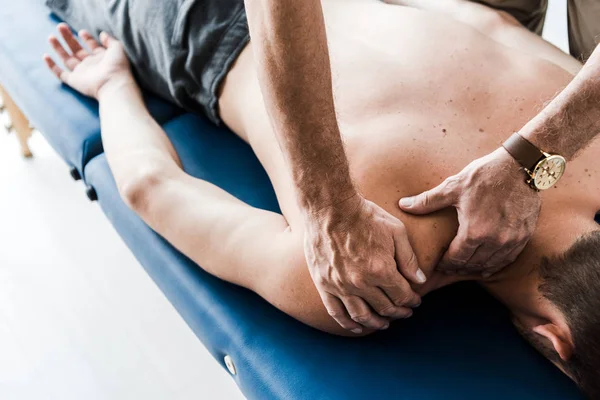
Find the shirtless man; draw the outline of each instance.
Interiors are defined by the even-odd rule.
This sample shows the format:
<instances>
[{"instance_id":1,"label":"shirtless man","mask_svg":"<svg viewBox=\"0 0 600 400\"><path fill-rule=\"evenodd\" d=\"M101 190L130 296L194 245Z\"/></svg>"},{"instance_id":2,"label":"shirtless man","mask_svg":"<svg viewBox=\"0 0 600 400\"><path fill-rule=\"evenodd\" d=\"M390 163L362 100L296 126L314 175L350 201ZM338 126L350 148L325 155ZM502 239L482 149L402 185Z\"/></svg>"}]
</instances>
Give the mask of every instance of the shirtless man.
<instances>
[{"instance_id":1,"label":"shirtless man","mask_svg":"<svg viewBox=\"0 0 600 400\"><path fill-rule=\"evenodd\" d=\"M358 334L365 328L382 328L384 317L401 314L408 316L417 296L407 282L422 283L427 278L419 267L403 223L381 207L367 200L358 190L351 177L333 102L329 56L320 0L291 1L269 0L183 0L158 1L116 0L109 3L103 0L45 0L55 13L76 27L90 29L97 34L102 30L108 30L121 40L139 82L147 89L191 111L205 113L214 123L224 123L218 109L225 76L249 41L248 24L253 35L256 68L267 112L291 177L296 199L304 221L304 247L310 273L323 302L332 317L343 327ZM477 272L490 276L512 262L522 250L534 231L540 208L540 195L524 183L523 167L532 168L541 152L534 148L533 162L516 164L506 152L493 152L473 162L432 189L399 202L401 209L414 214L424 214L450 207L457 209L459 229L437 267L440 272L465 274ZM549 109L545 109L520 131L533 145L562 154L569 160L600 131L600 110L595 106L600 99L600 82L594 70L577 75ZM527 52L541 44L534 36L524 37L521 26L509 16L463 0L394 0L393 3L407 4L448 14L461 21L477 21L479 30L486 34L502 27L501 41L507 44L518 43L521 50ZM593 22L600 9L590 2L569 9L569 16L584 16L570 21L572 50L590 52L596 28ZM545 0L486 0L490 5L508 9L532 30L542 25ZM563 57L553 49L545 53L548 58ZM569 71L581 68L572 60ZM381 289L390 301L382 303ZM397 285L385 286L391 280ZM580 0L570 0L572 6Z\"/></svg>"},{"instance_id":2,"label":"shirtless man","mask_svg":"<svg viewBox=\"0 0 600 400\"><path fill-rule=\"evenodd\" d=\"M416 307L425 293L461 280L475 279L507 306L519 331L540 351L579 384L592 399L600 396L597 373L600 368L600 294L596 283L600 277L600 231L593 218L600 206L597 159L600 152L600 142L592 142L571 165L558 185L542 194L542 210L533 237L515 262L492 278L482 279L480 275L455 277L434 271L435 266L456 233L459 221L453 208L422 217L408 215L397 208L397 197L423 192L479 157L504 150L499 147L505 137L529 121L541 106L571 81L580 64L522 29L523 40L540 43L526 53L503 45L503 32L511 31L511 23L486 35L476 20L470 25L440 13L368 1L327 0L323 4L330 43L336 102L352 179L370 204L377 204L392 216L381 223L407 235L428 283L412 285L404 293L414 293L405 303ZM245 47L228 73L219 100L220 112L226 124L251 145L273 182L283 215L252 208L217 187L187 175L162 128L148 115L120 42L103 32L100 46L86 30L79 33L92 52L81 49L64 23L58 27L71 51L50 40L67 69L63 71L46 55L46 63L59 78L80 92L99 100L103 141L108 160L122 197L150 226L209 273L256 292L279 309L313 327L336 334L349 334L327 313L309 273L303 247L305 225L283 157L262 100L251 46ZM391 276L373 296L379 303L374 306L394 311L385 317L377 316L378 327L387 327L390 320L409 316L410 310L391 307L384 290L404 283ZM600 55L596 51L582 71L600 68ZM426 40L413 34L428 31ZM354 213L346 217L361 225Z\"/></svg>"}]
</instances>

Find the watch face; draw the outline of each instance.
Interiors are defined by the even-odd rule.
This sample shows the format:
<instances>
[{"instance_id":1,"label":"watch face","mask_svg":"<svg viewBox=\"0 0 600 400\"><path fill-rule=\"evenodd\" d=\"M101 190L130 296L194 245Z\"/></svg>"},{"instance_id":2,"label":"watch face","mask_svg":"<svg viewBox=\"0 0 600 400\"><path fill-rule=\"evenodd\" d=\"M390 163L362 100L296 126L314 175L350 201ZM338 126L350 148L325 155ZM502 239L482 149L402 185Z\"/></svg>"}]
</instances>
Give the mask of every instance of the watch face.
<instances>
[{"instance_id":1,"label":"watch face","mask_svg":"<svg viewBox=\"0 0 600 400\"><path fill-rule=\"evenodd\" d=\"M562 156L556 155L552 155L540 161L536 166L533 172L533 182L536 188L540 190L549 189L558 181L565 171L566 161Z\"/></svg>"}]
</instances>

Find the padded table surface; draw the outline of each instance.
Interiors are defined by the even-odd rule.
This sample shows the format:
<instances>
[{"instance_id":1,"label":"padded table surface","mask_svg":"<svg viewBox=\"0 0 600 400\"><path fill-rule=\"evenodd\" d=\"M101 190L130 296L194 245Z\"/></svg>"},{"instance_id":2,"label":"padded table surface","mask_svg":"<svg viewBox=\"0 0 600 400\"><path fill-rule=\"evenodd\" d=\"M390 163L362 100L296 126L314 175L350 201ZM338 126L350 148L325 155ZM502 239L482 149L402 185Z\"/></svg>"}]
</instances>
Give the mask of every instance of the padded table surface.
<instances>
[{"instance_id":1,"label":"padded table surface","mask_svg":"<svg viewBox=\"0 0 600 400\"><path fill-rule=\"evenodd\" d=\"M100 136L97 103L93 100L80 95L61 84L47 69L41 57L45 53L52 54L47 39L50 34L55 32L55 28L58 21L52 17L43 0L3 1L0 7L0 83L38 130L42 131L52 146L70 166L76 167L81 174L85 165L89 160L103 151ZM180 109L155 97L147 96L147 104L154 117L159 121L164 122L181 113Z\"/></svg>"},{"instance_id":2,"label":"padded table surface","mask_svg":"<svg viewBox=\"0 0 600 400\"><path fill-rule=\"evenodd\" d=\"M87 182L96 188L101 207L143 266L201 340L221 364L225 355L230 355L238 370L234 378L248 399L315 399L350 400L379 399L439 400L522 399L571 400L582 399L573 383L521 339L513 328L503 307L474 284L460 284L428 295L413 318L393 324L389 330L359 339L334 337L305 326L282 313L251 292L211 276L177 251L149 228L121 202L104 155L92 159L86 168ZM188 173L212 182L254 206L277 211L277 203L267 176L248 146L227 130L216 128L202 118L187 114L164 125Z\"/></svg>"}]
</instances>

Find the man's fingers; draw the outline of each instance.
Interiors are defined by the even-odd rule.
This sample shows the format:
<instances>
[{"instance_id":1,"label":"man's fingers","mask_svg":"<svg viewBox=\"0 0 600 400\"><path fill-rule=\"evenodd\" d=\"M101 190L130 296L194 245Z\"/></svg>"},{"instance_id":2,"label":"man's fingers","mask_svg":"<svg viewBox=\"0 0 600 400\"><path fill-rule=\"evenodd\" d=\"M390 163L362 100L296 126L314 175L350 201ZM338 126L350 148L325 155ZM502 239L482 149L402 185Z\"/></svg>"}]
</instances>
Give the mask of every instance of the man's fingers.
<instances>
[{"instance_id":1,"label":"man's fingers","mask_svg":"<svg viewBox=\"0 0 600 400\"><path fill-rule=\"evenodd\" d=\"M95 39L89 32L85 30L81 30L78 34L79 36L84 42L92 52L96 52L97 49L101 49L102 48L98 42Z\"/></svg>"},{"instance_id":2,"label":"man's fingers","mask_svg":"<svg viewBox=\"0 0 600 400\"><path fill-rule=\"evenodd\" d=\"M404 226L399 226L394 233L395 259L398 269L405 278L415 283L420 284L425 283L427 278L423 272L419 267L418 262L407 235Z\"/></svg>"},{"instance_id":3,"label":"man's fingers","mask_svg":"<svg viewBox=\"0 0 600 400\"><path fill-rule=\"evenodd\" d=\"M44 53L43 59L50 70L57 78L64 81L68 76L68 71L66 71L60 68L49 55L45 54Z\"/></svg>"},{"instance_id":4,"label":"man's fingers","mask_svg":"<svg viewBox=\"0 0 600 400\"><path fill-rule=\"evenodd\" d=\"M368 328L380 330L381 329L386 329L389 325L389 321L385 318L376 314L367 304L363 299L357 296L344 296L342 300L352 320Z\"/></svg>"},{"instance_id":5,"label":"man's fingers","mask_svg":"<svg viewBox=\"0 0 600 400\"><path fill-rule=\"evenodd\" d=\"M435 188L411 197L402 198L399 203L400 208L404 211L413 214L426 214L434 212L453 205L457 199L456 189L457 191L457 179L452 177L447 179Z\"/></svg>"},{"instance_id":6,"label":"man's fingers","mask_svg":"<svg viewBox=\"0 0 600 400\"><path fill-rule=\"evenodd\" d=\"M83 60L88 53L84 50L80 44L74 36L71 30L68 25L64 23L60 23L58 26L58 30L62 36L74 57L78 58L79 60Z\"/></svg>"},{"instance_id":7,"label":"man's fingers","mask_svg":"<svg viewBox=\"0 0 600 400\"><path fill-rule=\"evenodd\" d=\"M51 46L55 52L64 64L66 64L66 61L72 57L63 47L61 43L59 41L56 36L52 35L50 35L48 39L48 41Z\"/></svg>"},{"instance_id":8,"label":"man's fingers","mask_svg":"<svg viewBox=\"0 0 600 400\"><path fill-rule=\"evenodd\" d=\"M451 243L448 249L442 258L437 267L438 270L446 272L456 272L465 271L465 266L467 262L473 255L479 247L479 243L475 243L467 241L466 232L461 231L460 226L458 233Z\"/></svg>"},{"instance_id":9,"label":"man's fingers","mask_svg":"<svg viewBox=\"0 0 600 400\"><path fill-rule=\"evenodd\" d=\"M356 334L361 334L363 331L363 327L358 323L352 320L349 315L346 311L345 307L341 300L334 296L329 293L321 293L321 298L330 316L343 328Z\"/></svg>"},{"instance_id":10,"label":"man's fingers","mask_svg":"<svg viewBox=\"0 0 600 400\"><path fill-rule=\"evenodd\" d=\"M116 40L106 32L102 31L104 32L101 32L99 37L102 45L107 48L111 46L111 44L115 42Z\"/></svg>"},{"instance_id":11,"label":"man's fingers","mask_svg":"<svg viewBox=\"0 0 600 400\"><path fill-rule=\"evenodd\" d=\"M72 70L79 64L80 60L74 57L65 50L62 45L59 41L55 36L50 36L48 40L51 46L59 57L64 65L67 69Z\"/></svg>"}]
</instances>

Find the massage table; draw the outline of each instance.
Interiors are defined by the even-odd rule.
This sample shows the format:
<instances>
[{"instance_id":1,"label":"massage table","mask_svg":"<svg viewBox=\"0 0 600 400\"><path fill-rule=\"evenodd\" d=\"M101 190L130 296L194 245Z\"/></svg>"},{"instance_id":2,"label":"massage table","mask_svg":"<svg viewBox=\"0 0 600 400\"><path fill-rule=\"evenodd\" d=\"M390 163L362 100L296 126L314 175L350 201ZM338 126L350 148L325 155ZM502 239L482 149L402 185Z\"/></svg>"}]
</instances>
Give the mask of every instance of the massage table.
<instances>
[{"instance_id":1,"label":"massage table","mask_svg":"<svg viewBox=\"0 0 600 400\"><path fill-rule=\"evenodd\" d=\"M249 399L266 400L329 399L333 400L398 399L416 400L519 399L573 400L582 398L574 384L518 336L505 309L474 283L462 283L428 295L412 319L393 323L389 329L364 338L355 339L332 336L303 325L281 312L253 293L209 275L166 242L126 207L119 195L102 149L97 104L59 83L43 65L41 55L50 50L46 40L58 22L40 0L18 0L0 5L0 79L15 129L25 146L29 128L23 128L23 119L39 130L65 162L72 177L84 181L88 198L96 200L116 230L154 281L223 368L227 369L243 394ZM278 212L278 205L268 177L249 147L226 128L217 128L202 116L190 114L151 95L146 95L146 102L152 114L163 127L176 149L187 173L215 184L253 206Z\"/></svg>"}]
</instances>

